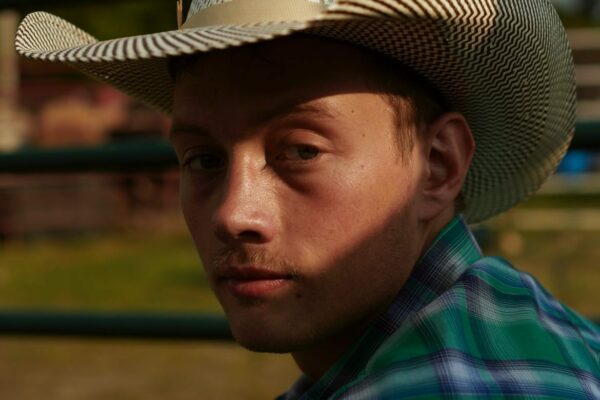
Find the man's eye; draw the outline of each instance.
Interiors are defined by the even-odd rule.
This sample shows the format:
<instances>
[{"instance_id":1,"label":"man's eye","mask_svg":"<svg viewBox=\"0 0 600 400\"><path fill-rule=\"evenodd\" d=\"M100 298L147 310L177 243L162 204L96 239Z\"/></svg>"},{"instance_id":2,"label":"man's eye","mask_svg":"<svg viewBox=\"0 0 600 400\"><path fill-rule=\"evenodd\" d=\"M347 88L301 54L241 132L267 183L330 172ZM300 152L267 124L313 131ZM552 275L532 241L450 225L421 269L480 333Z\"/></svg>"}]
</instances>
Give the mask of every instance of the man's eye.
<instances>
[{"instance_id":1,"label":"man's eye","mask_svg":"<svg viewBox=\"0 0 600 400\"><path fill-rule=\"evenodd\" d=\"M224 157L216 154L204 153L206 154L199 154L192 157L184 164L189 170L199 172L208 172L217 170L221 168L225 165Z\"/></svg>"},{"instance_id":2,"label":"man's eye","mask_svg":"<svg viewBox=\"0 0 600 400\"><path fill-rule=\"evenodd\" d=\"M320 150L314 146L306 145L299 145L297 146L291 146L285 149L283 153L279 158L280 160L301 161L305 161L314 159L320 155Z\"/></svg>"}]
</instances>

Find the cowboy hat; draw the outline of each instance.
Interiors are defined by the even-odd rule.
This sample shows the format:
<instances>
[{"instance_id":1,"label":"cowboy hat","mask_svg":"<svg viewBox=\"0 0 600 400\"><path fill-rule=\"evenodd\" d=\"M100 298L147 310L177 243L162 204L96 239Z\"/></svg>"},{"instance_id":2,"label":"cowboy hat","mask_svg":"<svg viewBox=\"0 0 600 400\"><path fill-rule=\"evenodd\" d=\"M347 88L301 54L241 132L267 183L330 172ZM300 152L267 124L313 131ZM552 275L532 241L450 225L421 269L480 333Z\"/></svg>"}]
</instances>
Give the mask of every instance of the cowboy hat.
<instances>
[{"instance_id":1,"label":"cowboy hat","mask_svg":"<svg viewBox=\"0 0 600 400\"><path fill-rule=\"evenodd\" d=\"M16 49L22 55L36 59L65 63L114 86L160 110L170 113L172 105L173 82L169 74L169 58L260 42L297 33L313 34L349 42L383 54L414 70L431 82L445 99L450 108L463 114L468 120L474 135L477 149L463 189L465 218L470 222L482 221L507 209L534 193L554 170L566 151L574 132L575 114L575 88L573 60L564 29L552 5L546 0L243 0L193 0L185 23L177 30L99 42L88 34L58 17L42 12L30 14L21 23L16 36Z\"/></svg>"}]
</instances>

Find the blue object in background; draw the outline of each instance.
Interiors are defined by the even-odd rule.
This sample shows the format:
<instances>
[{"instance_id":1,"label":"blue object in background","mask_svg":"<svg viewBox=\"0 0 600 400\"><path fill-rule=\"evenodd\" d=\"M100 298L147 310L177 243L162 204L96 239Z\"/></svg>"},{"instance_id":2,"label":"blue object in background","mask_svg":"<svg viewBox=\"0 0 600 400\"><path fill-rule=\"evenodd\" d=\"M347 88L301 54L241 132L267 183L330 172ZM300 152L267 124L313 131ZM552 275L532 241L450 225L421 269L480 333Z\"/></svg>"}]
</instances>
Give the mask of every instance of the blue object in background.
<instances>
[{"instance_id":1,"label":"blue object in background","mask_svg":"<svg viewBox=\"0 0 600 400\"><path fill-rule=\"evenodd\" d=\"M583 150L570 150L566 155L560 164L558 168L558 172L562 173L573 174L583 173L587 172L591 172L594 166L595 162L596 155L592 152L587 151Z\"/></svg>"}]
</instances>

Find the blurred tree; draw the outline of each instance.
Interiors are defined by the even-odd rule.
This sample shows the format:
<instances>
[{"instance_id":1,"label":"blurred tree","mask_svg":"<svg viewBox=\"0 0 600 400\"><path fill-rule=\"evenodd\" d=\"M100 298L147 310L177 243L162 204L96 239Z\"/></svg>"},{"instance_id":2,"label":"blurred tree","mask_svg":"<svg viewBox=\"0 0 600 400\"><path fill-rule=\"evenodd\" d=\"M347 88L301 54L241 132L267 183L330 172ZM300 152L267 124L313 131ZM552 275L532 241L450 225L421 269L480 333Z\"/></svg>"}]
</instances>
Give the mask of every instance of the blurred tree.
<instances>
[{"instance_id":1,"label":"blurred tree","mask_svg":"<svg viewBox=\"0 0 600 400\"><path fill-rule=\"evenodd\" d=\"M600 26L600 0L551 0L557 9L563 21L567 27L595 27Z\"/></svg>"},{"instance_id":2,"label":"blurred tree","mask_svg":"<svg viewBox=\"0 0 600 400\"><path fill-rule=\"evenodd\" d=\"M584 15L588 15L593 17L597 17L600 5L600 2L597 0L581 0L582 6L582 14Z\"/></svg>"}]
</instances>

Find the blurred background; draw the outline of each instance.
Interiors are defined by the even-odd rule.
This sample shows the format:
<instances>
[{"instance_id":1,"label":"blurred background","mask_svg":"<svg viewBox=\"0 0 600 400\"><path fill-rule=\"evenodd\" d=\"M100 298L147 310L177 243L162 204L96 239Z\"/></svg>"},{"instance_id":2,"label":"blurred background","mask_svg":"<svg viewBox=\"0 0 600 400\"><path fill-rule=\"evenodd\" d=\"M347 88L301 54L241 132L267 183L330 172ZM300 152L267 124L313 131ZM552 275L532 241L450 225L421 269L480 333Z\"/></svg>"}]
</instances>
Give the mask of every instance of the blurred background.
<instances>
[{"instance_id":1,"label":"blurred background","mask_svg":"<svg viewBox=\"0 0 600 400\"><path fill-rule=\"evenodd\" d=\"M30 11L47 10L77 24L101 40L176 28L175 1L158 0L84 1L0 0L0 323L5 312L47 312L157 313L173 315L221 314L220 307L211 294L179 212L177 171L165 138L169 125L168 119L120 93L67 68L18 58L14 51L14 33L20 19ZM260 355L244 351L230 341L160 341L19 335L0 332L0 398L9 400L48 399L262 399L275 397L293 382L298 372L288 356ZM553 0L568 29L575 56L579 98L578 129L572 148L556 174L534 197L509 212L475 227L486 254L504 256L524 270L532 273L563 302L591 318L600 319L600 135L600 0Z\"/></svg>"}]
</instances>

